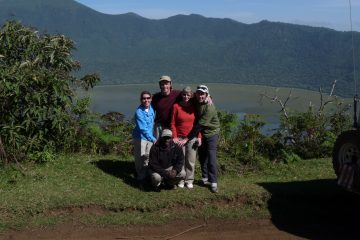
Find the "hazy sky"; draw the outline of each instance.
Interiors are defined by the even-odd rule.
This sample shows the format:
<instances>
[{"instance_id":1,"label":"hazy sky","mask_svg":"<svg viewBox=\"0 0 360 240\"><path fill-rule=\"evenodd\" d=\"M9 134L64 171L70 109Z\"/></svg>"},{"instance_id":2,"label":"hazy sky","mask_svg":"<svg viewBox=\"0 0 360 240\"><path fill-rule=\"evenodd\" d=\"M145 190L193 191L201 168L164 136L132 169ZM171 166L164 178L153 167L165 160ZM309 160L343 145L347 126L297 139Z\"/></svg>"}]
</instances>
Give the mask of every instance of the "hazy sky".
<instances>
[{"instance_id":1,"label":"hazy sky","mask_svg":"<svg viewBox=\"0 0 360 240\"><path fill-rule=\"evenodd\" d=\"M120 14L129 12L133 12L150 19L160 19L179 14L189 14L193 13L200 14L206 17L225 18L230 18L245 23L255 23L264 20L300 24L314 26L321 26L344 31L350 31L350 21L349 0L75 0L100 12L111 14ZM360 31L360 0L351 0L352 12L352 20L353 30Z\"/></svg>"}]
</instances>

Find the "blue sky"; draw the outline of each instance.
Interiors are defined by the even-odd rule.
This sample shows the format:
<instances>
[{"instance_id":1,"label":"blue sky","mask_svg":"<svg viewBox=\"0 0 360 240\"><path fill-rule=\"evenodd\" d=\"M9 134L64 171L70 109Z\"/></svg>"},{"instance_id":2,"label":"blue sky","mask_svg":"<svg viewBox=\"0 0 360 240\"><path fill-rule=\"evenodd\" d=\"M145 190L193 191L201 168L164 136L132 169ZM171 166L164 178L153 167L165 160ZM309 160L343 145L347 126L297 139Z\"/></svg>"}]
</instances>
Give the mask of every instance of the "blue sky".
<instances>
[{"instance_id":1,"label":"blue sky","mask_svg":"<svg viewBox=\"0 0 360 240\"><path fill-rule=\"evenodd\" d=\"M321 26L343 31L350 31L349 0L75 0L93 9L103 13L112 14L120 14L129 12L133 12L150 19L160 19L179 14L189 14L193 13L200 14L206 17L225 18L230 18L245 23L255 23L264 20L291 23L314 26ZM351 0L352 10L352 20L353 30L360 31L360 0Z\"/></svg>"}]
</instances>

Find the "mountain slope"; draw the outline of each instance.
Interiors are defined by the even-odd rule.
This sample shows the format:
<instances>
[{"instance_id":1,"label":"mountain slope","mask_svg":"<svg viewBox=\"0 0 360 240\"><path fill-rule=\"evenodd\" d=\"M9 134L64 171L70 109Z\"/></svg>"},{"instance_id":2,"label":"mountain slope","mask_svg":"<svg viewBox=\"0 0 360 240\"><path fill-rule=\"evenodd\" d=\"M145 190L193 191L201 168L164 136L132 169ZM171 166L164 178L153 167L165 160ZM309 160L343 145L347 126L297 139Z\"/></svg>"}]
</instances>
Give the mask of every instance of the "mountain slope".
<instances>
[{"instance_id":1,"label":"mountain slope","mask_svg":"<svg viewBox=\"0 0 360 240\"><path fill-rule=\"evenodd\" d=\"M230 19L205 18L199 15L177 15L163 20L149 20L133 13L110 15L97 12L72 0L0 0L0 22L3 23L7 20L16 20L45 32L66 34L76 42L77 49L75 56L82 64L82 72L100 72L103 84L154 82L162 74L170 74L176 82L225 82L297 87L309 89L316 89L321 86L328 89L334 80L338 79L337 93L346 96L353 95L353 81L351 33L335 31L330 29L264 21L254 24L243 24ZM360 45L360 33L354 33L355 47ZM360 51L356 49L355 55L359 56Z\"/></svg>"}]
</instances>

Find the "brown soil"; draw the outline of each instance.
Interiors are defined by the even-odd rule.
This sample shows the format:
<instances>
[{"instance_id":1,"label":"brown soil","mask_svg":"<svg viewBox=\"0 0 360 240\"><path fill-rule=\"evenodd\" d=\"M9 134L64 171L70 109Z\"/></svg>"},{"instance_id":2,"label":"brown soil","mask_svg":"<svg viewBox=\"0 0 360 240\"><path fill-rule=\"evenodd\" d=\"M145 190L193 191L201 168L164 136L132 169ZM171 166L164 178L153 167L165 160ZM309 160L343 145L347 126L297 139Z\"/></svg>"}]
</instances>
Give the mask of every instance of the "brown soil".
<instances>
[{"instance_id":1,"label":"brown soil","mask_svg":"<svg viewBox=\"0 0 360 240\"><path fill-rule=\"evenodd\" d=\"M236 221L232 221L212 220L206 223L198 221L177 221L163 225L147 225L125 226L92 227L77 225L63 225L52 228L45 229L27 230L19 232L11 231L0 235L1 239L27 240L56 239L82 240L101 239L174 239L178 240L185 239L203 240L220 239L304 239L289 233L279 230L270 220L262 219L264 220Z\"/></svg>"}]
</instances>

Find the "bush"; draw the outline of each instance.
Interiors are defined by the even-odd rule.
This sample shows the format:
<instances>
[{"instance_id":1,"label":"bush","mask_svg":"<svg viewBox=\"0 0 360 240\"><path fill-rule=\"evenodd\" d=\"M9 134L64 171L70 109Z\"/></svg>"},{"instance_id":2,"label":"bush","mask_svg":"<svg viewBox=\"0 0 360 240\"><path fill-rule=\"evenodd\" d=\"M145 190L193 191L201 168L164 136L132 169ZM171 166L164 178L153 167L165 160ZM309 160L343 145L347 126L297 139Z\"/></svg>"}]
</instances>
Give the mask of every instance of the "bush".
<instances>
[{"instance_id":1,"label":"bush","mask_svg":"<svg viewBox=\"0 0 360 240\"><path fill-rule=\"evenodd\" d=\"M254 169L259 168L264 160L264 139L267 139L261 132L261 128L266 124L260 115L254 114L249 114L245 115L243 120L239 120L237 116L234 114L224 112L220 112L220 116L221 130L219 148L218 154L220 158L219 162L221 171L224 172L235 171L233 172L241 173L245 167L249 169Z\"/></svg>"},{"instance_id":2,"label":"bush","mask_svg":"<svg viewBox=\"0 0 360 240\"><path fill-rule=\"evenodd\" d=\"M50 148L58 150L62 147L67 137L74 130L72 126L74 113L73 112L74 107L73 100L74 92L77 87L88 88L93 86L100 79L95 75L88 75L81 79L76 78L70 74L81 67L79 63L71 58L71 52L74 48L74 43L68 38L63 35L41 35L36 31L15 22L7 22L0 31L0 132L2 147L6 161L19 160L29 157L33 158L34 154Z\"/></svg>"},{"instance_id":3,"label":"bush","mask_svg":"<svg viewBox=\"0 0 360 240\"><path fill-rule=\"evenodd\" d=\"M82 116L78 123L75 136L76 138L72 140L73 151L89 152L93 154L103 154L114 153L123 156L127 156L131 155L133 151L132 136L132 129L134 128L134 124L130 121L125 120L124 115L117 112L110 112L103 115L96 113L88 113Z\"/></svg>"},{"instance_id":4,"label":"bush","mask_svg":"<svg viewBox=\"0 0 360 240\"><path fill-rule=\"evenodd\" d=\"M284 145L286 145L289 151L291 151L296 154L305 159L324 157L331 156L333 146L336 140L336 137L343 131L351 128L350 121L351 118L345 108L342 108L342 104L337 104L335 110L328 110L327 112L321 111L316 111L310 106L306 112L296 112L291 114L287 117L283 116L281 120L280 132L282 132L284 141Z\"/></svg>"}]
</instances>

